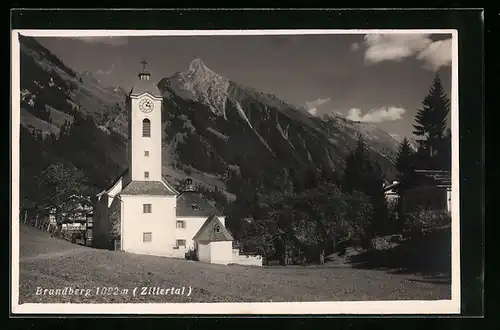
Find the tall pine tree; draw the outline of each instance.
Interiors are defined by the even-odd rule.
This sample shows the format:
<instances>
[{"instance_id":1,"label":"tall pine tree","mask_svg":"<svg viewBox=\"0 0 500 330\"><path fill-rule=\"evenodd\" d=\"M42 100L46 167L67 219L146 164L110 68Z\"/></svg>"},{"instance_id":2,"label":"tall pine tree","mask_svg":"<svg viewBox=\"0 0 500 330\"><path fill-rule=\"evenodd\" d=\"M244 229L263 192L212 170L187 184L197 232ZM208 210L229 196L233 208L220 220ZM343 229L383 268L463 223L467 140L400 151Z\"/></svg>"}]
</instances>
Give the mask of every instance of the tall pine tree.
<instances>
[{"instance_id":1,"label":"tall pine tree","mask_svg":"<svg viewBox=\"0 0 500 330\"><path fill-rule=\"evenodd\" d=\"M397 205L398 222L397 223L396 229L403 230L404 220L403 204L405 192L407 189L411 187L414 176L414 164L415 154L406 136L401 143L400 143L395 164L398 173L397 177L399 182L397 189L399 197Z\"/></svg>"},{"instance_id":2,"label":"tall pine tree","mask_svg":"<svg viewBox=\"0 0 500 330\"><path fill-rule=\"evenodd\" d=\"M344 177L342 181L343 190L349 193L354 190L358 190L362 191L361 187L363 187L366 180L366 175L369 170L370 165L369 160L367 153L367 147L363 137L360 133L357 138L357 142L354 151L348 154L346 158L346 162L344 170Z\"/></svg>"},{"instance_id":3,"label":"tall pine tree","mask_svg":"<svg viewBox=\"0 0 500 330\"><path fill-rule=\"evenodd\" d=\"M370 198L373 208L374 213L373 216L373 235L376 236L391 234L391 225L389 222L389 216L388 205L384 189L385 176L379 163L375 161L369 161L369 172L367 172L366 183L367 187L365 192Z\"/></svg>"},{"instance_id":4,"label":"tall pine tree","mask_svg":"<svg viewBox=\"0 0 500 330\"><path fill-rule=\"evenodd\" d=\"M349 154L346 160L346 166L344 172L344 176L342 184L343 190L347 193L351 193L355 190L365 193L370 199L373 209L373 217L370 236L385 234L388 229L388 208L383 187L384 179L384 174L379 164L370 159L366 143L360 134L359 134L356 149Z\"/></svg>"},{"instance_id":5,"label":"tall pine tree","mask_svg":"<svg viewBox=\"0 0 500 330\"><path fill-rule=\"evenodd\" d=\"M450 109L450 101L444 90L440 77L436 74L432 85L427 96L423 99L422 108L417 111L415 118L416 124L413 125L414 129L413 133L418 137L419 149L419 154L424 162L423 166L431 167L440 167L440 164L435 164L436 156L441 153L446 152L443 148L443 141L445 138L445 132L447 125L447 119Z\"/></svg>"},{"instance_id":6,"label":"tall pine tree","mask_svg":"<svg viewBox=\"0 0 500 330\"><path fill-rule=\"evenodd\" d=\"M400 193L408 188L411 184L411 180L413 175L414 165L414 152L407 138L405 137L399 146L398 152L396 158L395 166L398 172L397 176L399 183L399 187Z\"/></svg>"}]
</instances>

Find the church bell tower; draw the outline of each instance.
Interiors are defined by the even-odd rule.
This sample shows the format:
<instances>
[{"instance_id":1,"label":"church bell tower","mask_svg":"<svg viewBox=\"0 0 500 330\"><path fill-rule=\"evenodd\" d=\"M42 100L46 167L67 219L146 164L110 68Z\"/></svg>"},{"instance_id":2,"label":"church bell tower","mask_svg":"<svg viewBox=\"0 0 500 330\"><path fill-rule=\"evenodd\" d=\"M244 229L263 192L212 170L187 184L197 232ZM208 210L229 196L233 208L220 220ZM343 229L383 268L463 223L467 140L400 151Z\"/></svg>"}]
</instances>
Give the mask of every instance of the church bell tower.
<instances>
[{"instance_id":1,"label":"church bell tower","mask_svg":"<svg viewBox=\"0 0 500 330\"><path fill-rule=\"evenodd\" d=\"M162 120L161 116L162 108L162 96L156 84L151 79L151 74L147 69L147 62L142 60L142 71L138 73L137 78L127 98L129 127L127 152L130 177L131 181L162 181Z\"/></svg>"}]
</instances>

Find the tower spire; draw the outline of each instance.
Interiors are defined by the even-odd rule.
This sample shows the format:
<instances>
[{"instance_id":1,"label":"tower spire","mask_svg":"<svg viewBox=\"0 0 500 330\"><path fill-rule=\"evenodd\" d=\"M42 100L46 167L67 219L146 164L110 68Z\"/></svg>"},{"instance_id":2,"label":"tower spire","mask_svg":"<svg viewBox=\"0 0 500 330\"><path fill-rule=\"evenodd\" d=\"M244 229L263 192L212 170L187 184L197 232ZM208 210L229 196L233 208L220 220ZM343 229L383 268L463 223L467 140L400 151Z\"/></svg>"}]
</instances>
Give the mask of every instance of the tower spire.
<instances>
[{"instance_id":1,"label":"tower spire","mask_svg":"<svg viewBox=\"0 0 500 330\"><path fill-rule=\"evenodd\" d=\"M141 63L143 67L143 72L141 73L147 73L147 72L146 68L148 63L147 62L147 61L143 59L140 63Z\"/></svg>"},{"instance_id":2,"label":"tower spire","mask_svg":"<svg viewBox=\"0 0 500 330\"><path fill-rule=\"evenodd\" d=\"M147 70L147 61L143 59L140 63L142 64L142 72L139 73L138 76L140 80L149 80L150 76L150 74Z\"/></svg>"}]
</instances>

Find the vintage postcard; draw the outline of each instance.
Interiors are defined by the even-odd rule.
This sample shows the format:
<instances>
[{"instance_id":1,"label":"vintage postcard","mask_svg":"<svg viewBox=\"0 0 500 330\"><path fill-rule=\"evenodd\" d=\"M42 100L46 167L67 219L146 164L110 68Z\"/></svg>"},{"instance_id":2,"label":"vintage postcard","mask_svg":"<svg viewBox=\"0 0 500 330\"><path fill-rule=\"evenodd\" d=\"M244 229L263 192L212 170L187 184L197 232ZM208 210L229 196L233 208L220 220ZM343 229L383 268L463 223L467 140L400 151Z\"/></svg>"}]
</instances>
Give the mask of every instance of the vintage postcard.
<instances>
[{"instance_id":1,"label":"vintage postcard","mask_svg":"<svg viewBox=\"0 0 500 330\"><path fill-rule=\"evenodd\" d=\"M16 30L12 32L12 313L201 314L454 314L460 313L460 287L458 153L458 74L457 30L250 30L246 31Z\"/></svg>"}]
</instances>

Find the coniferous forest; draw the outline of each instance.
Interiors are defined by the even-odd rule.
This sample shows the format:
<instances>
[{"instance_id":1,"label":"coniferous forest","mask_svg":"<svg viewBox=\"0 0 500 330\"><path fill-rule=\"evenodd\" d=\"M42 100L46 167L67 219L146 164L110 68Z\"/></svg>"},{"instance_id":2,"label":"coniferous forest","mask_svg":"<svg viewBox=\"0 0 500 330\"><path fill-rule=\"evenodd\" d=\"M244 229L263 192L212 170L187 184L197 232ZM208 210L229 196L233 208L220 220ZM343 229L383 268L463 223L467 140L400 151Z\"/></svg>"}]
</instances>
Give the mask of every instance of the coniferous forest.
<instances>
[{"instance_id":1,"label":"coniferous forest","mask_svg":"<svg viewBox=\"0 0 500 330\"><path fill-rule=\"evenodd\" d=\"M343 252L347 246L365 249L370 248L372 240L377 237L402 233L413 229L415 218L424 223L421 227L439 225L450 223L451 219L446 215L429 213L424 210L419 214L412 214L405 217L399 204L389 205L385 197L383 186L387 179L380 165L370 157L363 137L359 135L357 144L346 159L345 168L339 173L331 173L327 175L313 171L294 173L293 169L289 169L288 174L291 179L284 189L267 191L248 184L240 184L241 190L234 202L226 205L227 224L246 251L250 251L274 258L279 258L282 263L287 264L316 261L322 249L326 254ZM451 131L446 121L451 107L448 97L444 92L439 77L436 76L429 91L422 103L422 107L415 117L415 134L419 137L417 151L413 149L406 137L401 143L394 163L398 172L397 179L400 184L398 190L399 196L404 196L404 191L413 187L418 180L415 176L414 169L433 169L451 171Z\"/></svg>"}]
</instances>

